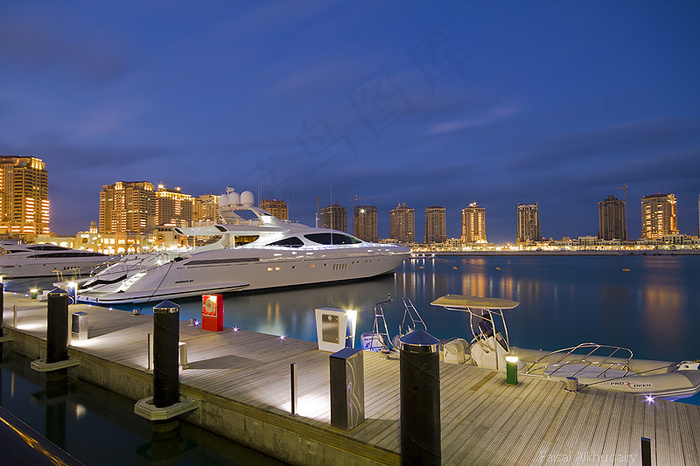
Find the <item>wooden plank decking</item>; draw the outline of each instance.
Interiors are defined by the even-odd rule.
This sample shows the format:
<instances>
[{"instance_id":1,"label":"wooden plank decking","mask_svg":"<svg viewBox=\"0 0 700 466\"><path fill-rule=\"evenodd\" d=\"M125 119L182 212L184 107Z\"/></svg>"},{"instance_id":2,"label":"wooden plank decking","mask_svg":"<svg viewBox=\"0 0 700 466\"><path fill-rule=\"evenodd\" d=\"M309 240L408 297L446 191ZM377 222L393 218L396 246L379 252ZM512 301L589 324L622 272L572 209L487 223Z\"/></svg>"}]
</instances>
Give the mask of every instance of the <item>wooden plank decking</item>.
<instances>
[{"instance_id":1,"label":"wooden plank decking","mask_svg":"<svg viewBox=\"0 0 700 466\"><path fill-rule=\"evenodd\" d=\"M505 384L505 374L470 366L441 364L442 464L552 464L564 462L594 464L641 464L640 437L649 437L652 442L653 464L700 465L700 407L665 401L645 402L641 397L589 388L579 393L566 393L561 383L535 378L521 378L517 387ZM364 352L366 421L349 433L330 428L329 353L317 351L315 343L246 331L211 333L182 321L179 340L187 343L189 369L181 370L181 391L187 395L230 400L253 416L278 428L296 432L340 449L351 450L368 460L397 464L400 450L399 401L399 360L383 359L376 353ZM74 305L69 312L83 311L89 314L90 339L70 346L74 355L104 360L147 377L147 334L152 332L152 317L84 305ZM4 320L7 333L19 333L43 339L46 334L46 304L6 292ZM298 376L298 416L289 415L289 363L296 363ZM19 309L17 329L11 329L13 304Z\"/></svg>"}]
</instances>

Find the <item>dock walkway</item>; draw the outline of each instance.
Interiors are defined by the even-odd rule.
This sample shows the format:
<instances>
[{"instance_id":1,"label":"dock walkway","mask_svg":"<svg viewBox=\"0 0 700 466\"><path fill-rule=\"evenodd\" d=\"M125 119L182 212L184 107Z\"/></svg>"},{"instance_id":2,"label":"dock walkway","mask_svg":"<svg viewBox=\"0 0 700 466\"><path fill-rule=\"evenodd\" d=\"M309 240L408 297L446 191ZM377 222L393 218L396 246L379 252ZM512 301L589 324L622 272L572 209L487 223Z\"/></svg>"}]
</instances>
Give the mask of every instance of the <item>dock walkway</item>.
<instances>
[{"instance_id":1,"label":"dock walkway","mask_svg":"<svg viewBox=\"0 0 700 466\"><path fill-rule=\"evenodd\" d=\"M317 351L316 343L247 331L208 332L183 321L180 326L180 341L187 343L188 368L181 370L181 394L201 400L201 407L182 418L292 464L400 464L399 392L399 359L382 359L378 353L364 352L366 421L348 433L330 428L329 353ZM560 382L521 376L518 386L506 385L504 373L469 366L440 363L443 465L560 464L641 464L640 437L651 438L653 465L700 465L700 407L667 401L644 402L643 397L588 388L578 393L567 393ZM71 343L68 354L82 362L69 370L71 374L136 400L152 395L152 376L147 367L147 334L152 332L152 317L85 305L71 305L69 312L88 312L89 339ZM46 304L5 292L4 331L13 337L12 349L35 359L45 356ZM289 364L296 363L298 380L298 415L290 415ZM17 306L17 327L13 329L13 306Z\"/></svg>"}]
</instances>

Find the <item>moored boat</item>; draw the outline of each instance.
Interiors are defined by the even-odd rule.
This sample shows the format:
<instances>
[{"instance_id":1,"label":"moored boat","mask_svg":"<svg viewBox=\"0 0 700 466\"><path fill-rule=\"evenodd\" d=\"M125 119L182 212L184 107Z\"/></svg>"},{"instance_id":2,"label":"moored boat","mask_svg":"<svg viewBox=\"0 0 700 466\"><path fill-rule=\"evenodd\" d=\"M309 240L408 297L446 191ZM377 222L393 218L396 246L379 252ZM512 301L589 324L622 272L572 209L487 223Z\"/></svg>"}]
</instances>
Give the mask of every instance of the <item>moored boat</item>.
<instances>
[{"instance_id":1,"label":"moored boat","mask_svg":"<svg viewBox=\"0 0 700 466\"><path fill-rule=\"evenodd\" d=\"M551 352L511 347L504 312L515 309L520 303L504 299L477 297L450 294L439 298L430 304L453 311L466 312L470 315L470 329L473 337L470 343L465 361L478 366L498 370L506 370L507 357L516 355L518 372L524 376L541 377L567 382L575 381L575 387L591 387L637 394L655 398L678 399L692 396L700 391L700 360L673 362L635 359L631 350L622 347L592 343L585 343Z\"/></svg>"}]
</instances>

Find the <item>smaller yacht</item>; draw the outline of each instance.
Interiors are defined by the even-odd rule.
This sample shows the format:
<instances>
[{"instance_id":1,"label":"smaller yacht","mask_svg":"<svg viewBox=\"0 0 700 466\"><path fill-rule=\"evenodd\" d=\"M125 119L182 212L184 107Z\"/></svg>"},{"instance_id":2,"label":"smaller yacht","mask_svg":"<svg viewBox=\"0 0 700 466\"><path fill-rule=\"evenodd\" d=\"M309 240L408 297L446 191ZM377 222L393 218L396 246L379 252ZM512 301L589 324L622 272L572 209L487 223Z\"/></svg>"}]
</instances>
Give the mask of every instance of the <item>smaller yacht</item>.
<instances>
[{"instance_id":1,"label":"smaller yacht","mask_svg":"<svg viewBox=\"0 0 700 466\"><path fill-rule=\"evenodd\" d=\"M92 273L95 269L115 260L114 257L97 252L77 250L50 244L20 244L4 240L0 245L0 276L4 279L8 279L50 277L60 275L73 278Z\"/></svg>"},{"instance_id":2,"label":"smaller yacht","mask_svg":"<svg viewBox=\"0 0 700 466\"><path fill-rule=\"evenodd\" d=\"M623 347L586 342L571 347L550 351L511 347L504 312L518 308L519 302L504 299L448 294L430 303L448 310L469 313L470 327L473 338L469 343L461 339L453 343L461 343L466 358L448 358L459 363L465 362L481 367L504 371L509 360L517 364L517 372L524 376L547 378L564 382L568 391L575 391L587 387L645 395L647 399L662 398L671 400L693 396L700 391L700 359L676 362L635 359L631 350ZM455 350L455 345L443 345L445 351L444 357L447 362L449 350Z\"/></svg>"}]
</instances>

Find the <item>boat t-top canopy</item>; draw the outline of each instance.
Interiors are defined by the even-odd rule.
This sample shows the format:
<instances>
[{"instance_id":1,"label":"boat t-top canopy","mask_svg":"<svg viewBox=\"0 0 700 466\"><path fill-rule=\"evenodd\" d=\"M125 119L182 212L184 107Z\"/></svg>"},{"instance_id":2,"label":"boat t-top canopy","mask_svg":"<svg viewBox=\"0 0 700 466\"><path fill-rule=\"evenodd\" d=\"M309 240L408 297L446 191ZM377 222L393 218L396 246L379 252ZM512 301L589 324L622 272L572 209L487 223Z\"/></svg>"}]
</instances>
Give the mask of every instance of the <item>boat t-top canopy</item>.
<instances>
[{"instance_id":1,"label":"boat t-top canopy","mask_svg":"<svg viewBox=\"0 0 700 466\"><path fill-rule=\"evenodd\" d=\"M502 310L509 310L519 306L519 302L498 298L478 297L454 294L448 294L437 299L430 304L444 307L450 310L462 310L467 311L471 309Z\"/></svg>"}]
</instances>

